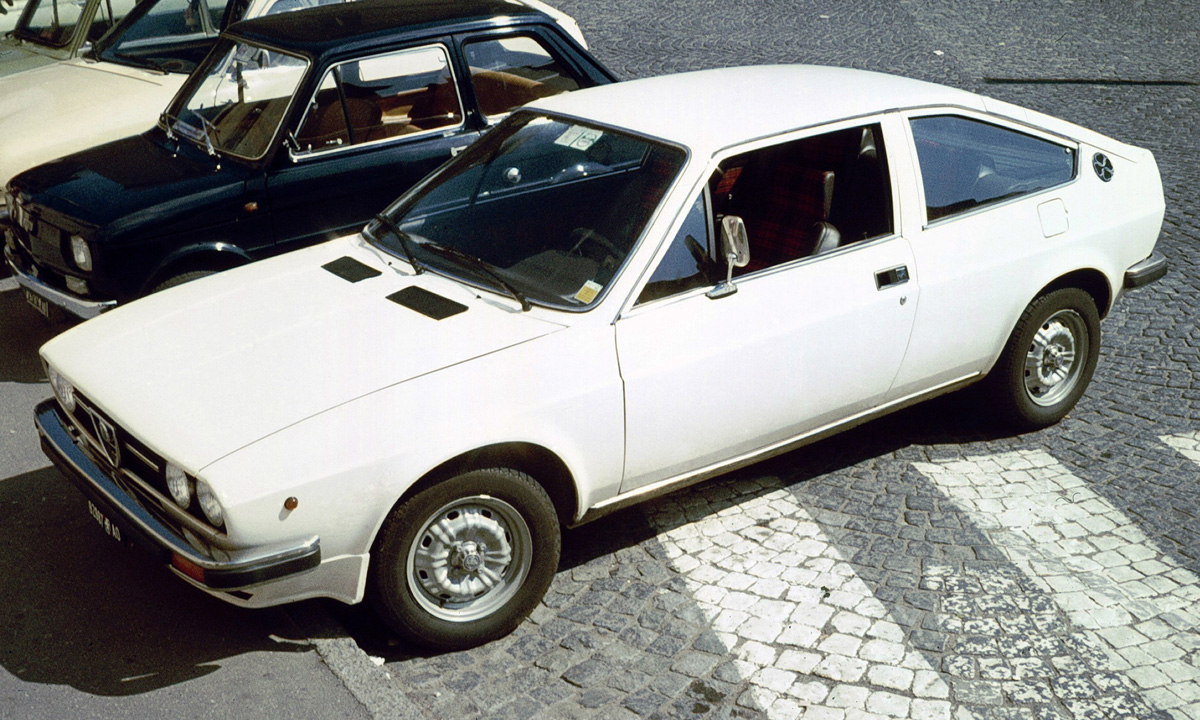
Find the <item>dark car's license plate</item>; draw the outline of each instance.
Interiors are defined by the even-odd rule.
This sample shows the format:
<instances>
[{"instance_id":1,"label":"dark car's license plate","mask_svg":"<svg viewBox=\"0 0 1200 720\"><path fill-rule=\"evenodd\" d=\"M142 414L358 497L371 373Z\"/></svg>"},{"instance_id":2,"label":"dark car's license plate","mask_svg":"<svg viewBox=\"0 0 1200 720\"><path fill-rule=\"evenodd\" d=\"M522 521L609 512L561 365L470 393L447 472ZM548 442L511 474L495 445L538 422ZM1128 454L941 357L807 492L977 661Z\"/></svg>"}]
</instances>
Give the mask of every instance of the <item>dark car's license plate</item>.
<instances>
[{"instance_id":1,"label":"dark car's license plate","mask_svg":"<svg viewBox=\"0 0 1200 720\"><path fill-rule=\"evenodd\" d=\"M119 542L122 542L122 535L119 527L105 516L94 503L88 500L88 511L91 516L110 537Z\"/></svg>"},{"instance_id":2,"label":"dark car's license plate","mask_svg":"<svg viewBox=\"0 0 1200 720\"><path fill-rule=\"evenodd\" d=\"M45 317L49 319L50 311L49 304L47 300L27 289L24 289L24 297L29 304Z\"/></svg>"}]
</instances>

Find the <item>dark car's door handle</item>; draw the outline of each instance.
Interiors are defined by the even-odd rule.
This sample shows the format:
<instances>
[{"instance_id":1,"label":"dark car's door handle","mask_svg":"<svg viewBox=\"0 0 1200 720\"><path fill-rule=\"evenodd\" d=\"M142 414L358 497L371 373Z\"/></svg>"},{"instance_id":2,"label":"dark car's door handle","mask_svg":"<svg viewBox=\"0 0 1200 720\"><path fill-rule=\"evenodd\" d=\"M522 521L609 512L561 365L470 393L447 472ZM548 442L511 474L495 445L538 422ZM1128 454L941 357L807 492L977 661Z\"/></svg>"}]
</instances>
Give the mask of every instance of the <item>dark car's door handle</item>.
<instances>
[{"instance_id":1,"label":"dark car's door handle","mask_svg":"<svg viewBox=\"0 0 1200 720\"><path fill-rule=\"evenodd\" d=\"M875 272L875 281L878 289L881 290L885 288L906 283L909 279L908 267L905 265L895 267Z\"/></svg>"}]
</instances>

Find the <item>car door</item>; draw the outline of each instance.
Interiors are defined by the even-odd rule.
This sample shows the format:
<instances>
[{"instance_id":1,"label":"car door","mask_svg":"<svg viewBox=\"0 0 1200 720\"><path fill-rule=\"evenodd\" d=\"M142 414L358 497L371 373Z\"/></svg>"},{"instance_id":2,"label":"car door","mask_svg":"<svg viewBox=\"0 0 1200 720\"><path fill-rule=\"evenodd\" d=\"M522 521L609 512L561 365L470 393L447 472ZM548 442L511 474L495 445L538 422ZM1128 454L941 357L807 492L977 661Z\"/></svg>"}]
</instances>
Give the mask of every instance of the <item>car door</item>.
<instances>
[{"instance_id":1,"label":"car door","mask_svg":"<svg viewBox=\"0 0 1200 720\"><path fill-rule=\"evenodd\" d=\"M1047 281L1044 269L1053 253L1069 252L1070 226L1067 200L1062 191L1077 177L1077 149L1073 143L985 115L957 110L925 110L908 114L904 120L912 136L920 208L908 216L911 226L908 233L921 271L922 300L915 322L911 348L892 394L899 396L970 377L987 370L988 363L998 355L1023 309Z\"/></svg>"},{"instance_id":2,"label":"car door","mask_svg":"<svg viewBox=\"0 0 1200 720\"><path fill-rule=\"evenodd\" d=\"M467 127L466 116L446 41L438 41L339 63L327 69L293 131L293 147L279 154L267 179L276 243L308 243L358 230L372 216L479 135Z\"/></svg>"},{"instance_id":3,"label":"car door","mask_svg":"<svg viewBox=\"0 0 1200 720\"><path fill-rule=\"evenodd\" d=\"M895 229L892 182L888 173L880 124L852 126L760 148L725 159L679 221L673 237L630 310L616 322L616 337L626 403L626 462L622 491L695 472L775 447L870 410L885 398L905 354L917 299L910 246ZM711 289L723 276L714 229L718 214L742 217L748 232L751 263L734 277L735 292L714 298ZM838 219L845 225L845 235L833 225ZM841 236L827 243L831 228Z\"/></svg>"}]
</instances>

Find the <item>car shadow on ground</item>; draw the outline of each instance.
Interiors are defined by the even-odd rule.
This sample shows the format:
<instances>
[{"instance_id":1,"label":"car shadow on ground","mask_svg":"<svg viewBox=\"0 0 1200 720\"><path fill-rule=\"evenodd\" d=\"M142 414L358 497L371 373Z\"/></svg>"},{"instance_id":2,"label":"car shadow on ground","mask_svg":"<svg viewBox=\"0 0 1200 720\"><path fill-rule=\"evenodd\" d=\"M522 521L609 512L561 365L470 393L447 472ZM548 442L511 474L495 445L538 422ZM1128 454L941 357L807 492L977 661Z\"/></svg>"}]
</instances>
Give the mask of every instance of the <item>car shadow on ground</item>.
<instances>
[{"instance_id":1,"label":"car shadow on ground","mask_svg":"<svg viewBox=\"0 0 1200 720\"><path fill-rule=\"evenodd\" d=\"M51 467L0 480L0 607L5 608L4 622L0 624L0 666L22 682L66 685L97 696L130 696L193 680L220 670L223 660L253 651L308 652L313 651L284 610L251 611L228 605L186 585L146 554L115 543L94 523L83 496Z\"/></svg>"},{"instance_id":2,"label":"car shadow on ground","mask_svg":"<svg viewBox=\"0 0 1200 720\"><path fill-rule=\"evenodd\" d=\"M876 457L887 455L910 445L955 445L1011 437L1015 434L986 415L986 403L975 388L969 388L909 408L784 454L697 484L693 488L702 492L706 485L717 485L766 476L778 477L784 486L794 486ZM582 526L565 530L558 574L566 573L599 559L655 539L661 529L654 526L640 506L632 506ZM417 648L400 639L363 604L353 607L329 601L326 608L338 620L362 650L389 663L441 655ZM741 498L748 501L758 496L752 493Z\"/></svg>"},{"instance_id":3,"label":"car shadow on ground","mask_svg":"<svg viewBox=\"0 0 1200 720\"><path fill-rule=\"evenodd\" d=\"M0 281L0 338L4 338L0 345L0 382L36 383L46 380L38 355L40 346L59 333L71 327L73 323L63 320L49 322L27 304L20 288L15 286L15 281Z\"/></svg>"}]
</instances>

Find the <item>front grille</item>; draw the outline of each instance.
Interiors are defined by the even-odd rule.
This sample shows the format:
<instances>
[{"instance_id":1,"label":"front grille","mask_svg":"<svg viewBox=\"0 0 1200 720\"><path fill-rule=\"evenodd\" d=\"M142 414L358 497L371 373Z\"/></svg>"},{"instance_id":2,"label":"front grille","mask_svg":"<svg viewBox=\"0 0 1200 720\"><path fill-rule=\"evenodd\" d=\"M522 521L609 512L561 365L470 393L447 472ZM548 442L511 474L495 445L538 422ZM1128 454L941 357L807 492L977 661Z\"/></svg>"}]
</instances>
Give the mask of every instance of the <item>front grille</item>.
<instances>
[{"instance_id":1,"label":"front grille","mask_svg":"<svg viewBox=\"0 0 1200 720\"><path fill-rule=\"evenodd\" d=\"M75 391L76 409L69 416L72 424L84 440L88 453L105 471L108 476L144 509L182 538L200 537L210 544L221 547L227 544L226 536L202 520L197 501L193 499L188 518L179 518L178 507L170 497L165 478L165 460L115 422L87 398Z\"/></svg>"},{"instance_id":2,"label":"front grille","mask_svg":"<svg viewBox=\"0 0 1200 720\"><path fill-rule=\"evenodd\" d=\"M149 482L163 493L167 492L164 474L164 463L161 458L135 439L85 397L76 391L76 409L73 418L94 451L98 452L110 471L123 469Z\"/></svg>"}]
</instances>

